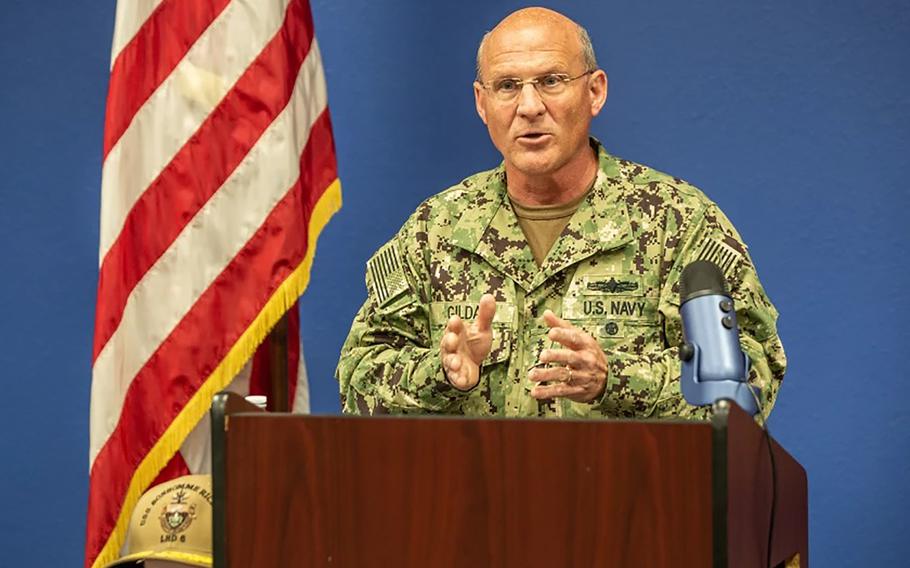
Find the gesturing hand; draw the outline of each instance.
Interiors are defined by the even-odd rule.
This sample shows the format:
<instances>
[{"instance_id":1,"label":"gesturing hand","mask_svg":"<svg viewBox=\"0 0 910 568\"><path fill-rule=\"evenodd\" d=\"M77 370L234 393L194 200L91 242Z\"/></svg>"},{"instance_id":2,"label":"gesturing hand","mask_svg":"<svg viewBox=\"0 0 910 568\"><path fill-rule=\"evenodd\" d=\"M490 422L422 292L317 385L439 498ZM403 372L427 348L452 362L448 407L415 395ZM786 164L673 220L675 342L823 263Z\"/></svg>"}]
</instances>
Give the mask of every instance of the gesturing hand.
<instances>
[{"instance_id":1,"label":"gesturing hand","mask_svg":"<svg viewBox=\"0 0 910 568\"><path fill-rule=\"evenodd\" d=\"M596 340L588 333L559 318L551 310L546 310L543 316L544 322L549 327L548 338L562 345L565 349L544 349L539 358L540 364L558 363L558 366L534 368L529 372L529 379L534 382L547 384L537 384L530 393L535 399L548 399L556 397L564 397L577 402L589 402L601 396L604 390L607 376L607 358Z\"/></svg>"},{"instance_id":2,"label":"gesturing hand","mask_svg":"<svg viewBox=\"0 0 910 568\"><path fill-rule=\"evenodd\" d=\"M475 323L469 326L458 316L453 316L449 319L440 344L440 359L447 378L459 390L469 390L479 382L481 363L489 353L492 345L492 335L491 324L496 308L495 298L490 294L485 294L480 301Z\"/></svg>"}]
</instances>

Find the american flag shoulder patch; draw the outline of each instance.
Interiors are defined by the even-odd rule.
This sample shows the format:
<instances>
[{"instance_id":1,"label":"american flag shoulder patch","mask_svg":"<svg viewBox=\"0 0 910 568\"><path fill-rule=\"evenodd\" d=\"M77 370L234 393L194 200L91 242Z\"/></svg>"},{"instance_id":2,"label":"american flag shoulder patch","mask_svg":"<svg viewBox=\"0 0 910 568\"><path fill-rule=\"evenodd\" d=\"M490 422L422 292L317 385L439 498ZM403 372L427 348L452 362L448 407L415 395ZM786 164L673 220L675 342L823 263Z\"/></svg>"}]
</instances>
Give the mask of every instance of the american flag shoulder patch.
<instances>
[{"instance_id":1,"label":"american flag shoulder patch","mask_svg":"<svg viewBox=\"0 0 910 568\"><path fill-rule=\"evenodd\" d=\"M397 243L391 242L381 248L367 263L367 272L372 283L379 307L385 306L388 302L407 290L409 286L400 260L400 255Z\"/></svg>"},{"instance_id":2,"label":"american flag shoulder patch","mask_svg":"<svg viewBox=\"0 0 910 568\"><path fill-rule=\"evenodd\" d=\"M703 260L712 262L718 266L728 280L733 276L734 270L739 264L742 257L742 253L720 239L710 238L704 242L696 258L698 260Z\"/></svg>"}]
</instances>

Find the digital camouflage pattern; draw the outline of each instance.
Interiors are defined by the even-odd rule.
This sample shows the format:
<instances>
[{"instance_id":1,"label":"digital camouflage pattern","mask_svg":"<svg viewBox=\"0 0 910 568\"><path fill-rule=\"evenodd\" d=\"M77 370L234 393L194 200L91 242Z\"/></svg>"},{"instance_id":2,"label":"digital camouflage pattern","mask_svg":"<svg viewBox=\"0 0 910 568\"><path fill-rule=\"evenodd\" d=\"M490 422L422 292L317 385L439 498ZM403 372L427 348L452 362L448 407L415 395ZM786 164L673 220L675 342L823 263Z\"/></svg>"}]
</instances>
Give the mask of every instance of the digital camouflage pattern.
<instances>
[{"instance_id":1,"label":"digital camouflage pattern","mask_svg":"<svg viewBox=\"0 0 910 568\"><path fill-rule=\"evenodd\" d=\"M422 203L393 239L367 263L367 299L355 318L336 369L344 412L359 414L441 413L471 415L640 418L707 417L707 409L689 407L680 394L678 348L682 337L679 310L679 279L682 269L694 259L711 259L725 270L736 307L742 346L752 361L749 381L760 388L764 411L769 413L784 374L786 358L776 330L777 312L765 294L745 245L726 216L695 187L645 166L615 158L592 140L599 157L599 171L594 185L539 268L507 198L504 167L480 173ZM609 373L603 397L589 404L563 399L539 401L531 397L528 373L543 349L553 347L541 318L546 308L597 338L608 360ZM455 314L472 323L482 294L491 293L497 300L491 352L482 365L480 384L466 393L455 388L445 378L438 349L448 318Z\"/></svg>"}]
</instances>

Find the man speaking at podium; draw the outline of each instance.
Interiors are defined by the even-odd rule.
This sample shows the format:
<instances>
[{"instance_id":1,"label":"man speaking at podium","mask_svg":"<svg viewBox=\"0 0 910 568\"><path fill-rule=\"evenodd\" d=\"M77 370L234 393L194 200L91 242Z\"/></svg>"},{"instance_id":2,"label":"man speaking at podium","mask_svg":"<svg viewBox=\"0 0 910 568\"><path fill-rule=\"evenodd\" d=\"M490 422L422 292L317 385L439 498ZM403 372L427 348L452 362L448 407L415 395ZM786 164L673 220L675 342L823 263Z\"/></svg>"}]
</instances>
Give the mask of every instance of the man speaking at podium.
<instances>
[{"instance_id":1,"label":"man speaking at podium","mask_svg":"<svg viewBox=\"0 0 910 568\"><path fill-rule=\"evenodd\" d=\"M444 413L483 416L602 417L649 418L706 416L707 409L690 407L680 396L678 346L682 338L679 308L679 280L682 269L693 260L710 260L722 268L736 306L742 347L751 360L749 382L760 389L763 411L771 410L787 362L776 329L777 312L764 292L744 243L722 212L695 187L647 167L611 156L588 132L592 119L600 113L607 96L607 76L597 65L588 32L565 16L540 7L515 11L484 36L477 53L476 108L504 162L497 169L478 173L422 203L397 234L367 262L367 300L356 316L342 351L337 371L344 412L364 414Z\"/></svg>"}]
</instances>

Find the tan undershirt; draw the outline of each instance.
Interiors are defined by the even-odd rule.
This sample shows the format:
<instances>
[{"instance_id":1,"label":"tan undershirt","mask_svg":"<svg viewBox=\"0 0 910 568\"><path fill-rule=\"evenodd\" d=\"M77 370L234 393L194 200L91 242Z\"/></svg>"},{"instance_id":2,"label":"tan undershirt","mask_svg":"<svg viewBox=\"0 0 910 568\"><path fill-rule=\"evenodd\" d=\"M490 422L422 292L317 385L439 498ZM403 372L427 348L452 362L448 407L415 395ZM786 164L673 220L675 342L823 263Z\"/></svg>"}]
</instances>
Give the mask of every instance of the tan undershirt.
<instances>
[{"instance_id":1,"label":"tan undershirt","mask_svg":"<svg viewBox=\"0 0 910 568\"><path fill-rule=\"evenodd\" d=\"M568 223L570 219L590 191L590 186L587 191L571 202L558 205L528 206L522 205L510 198L511 204L538 266L541 266L548 253Z\"/></svg>"}]
</instances>

